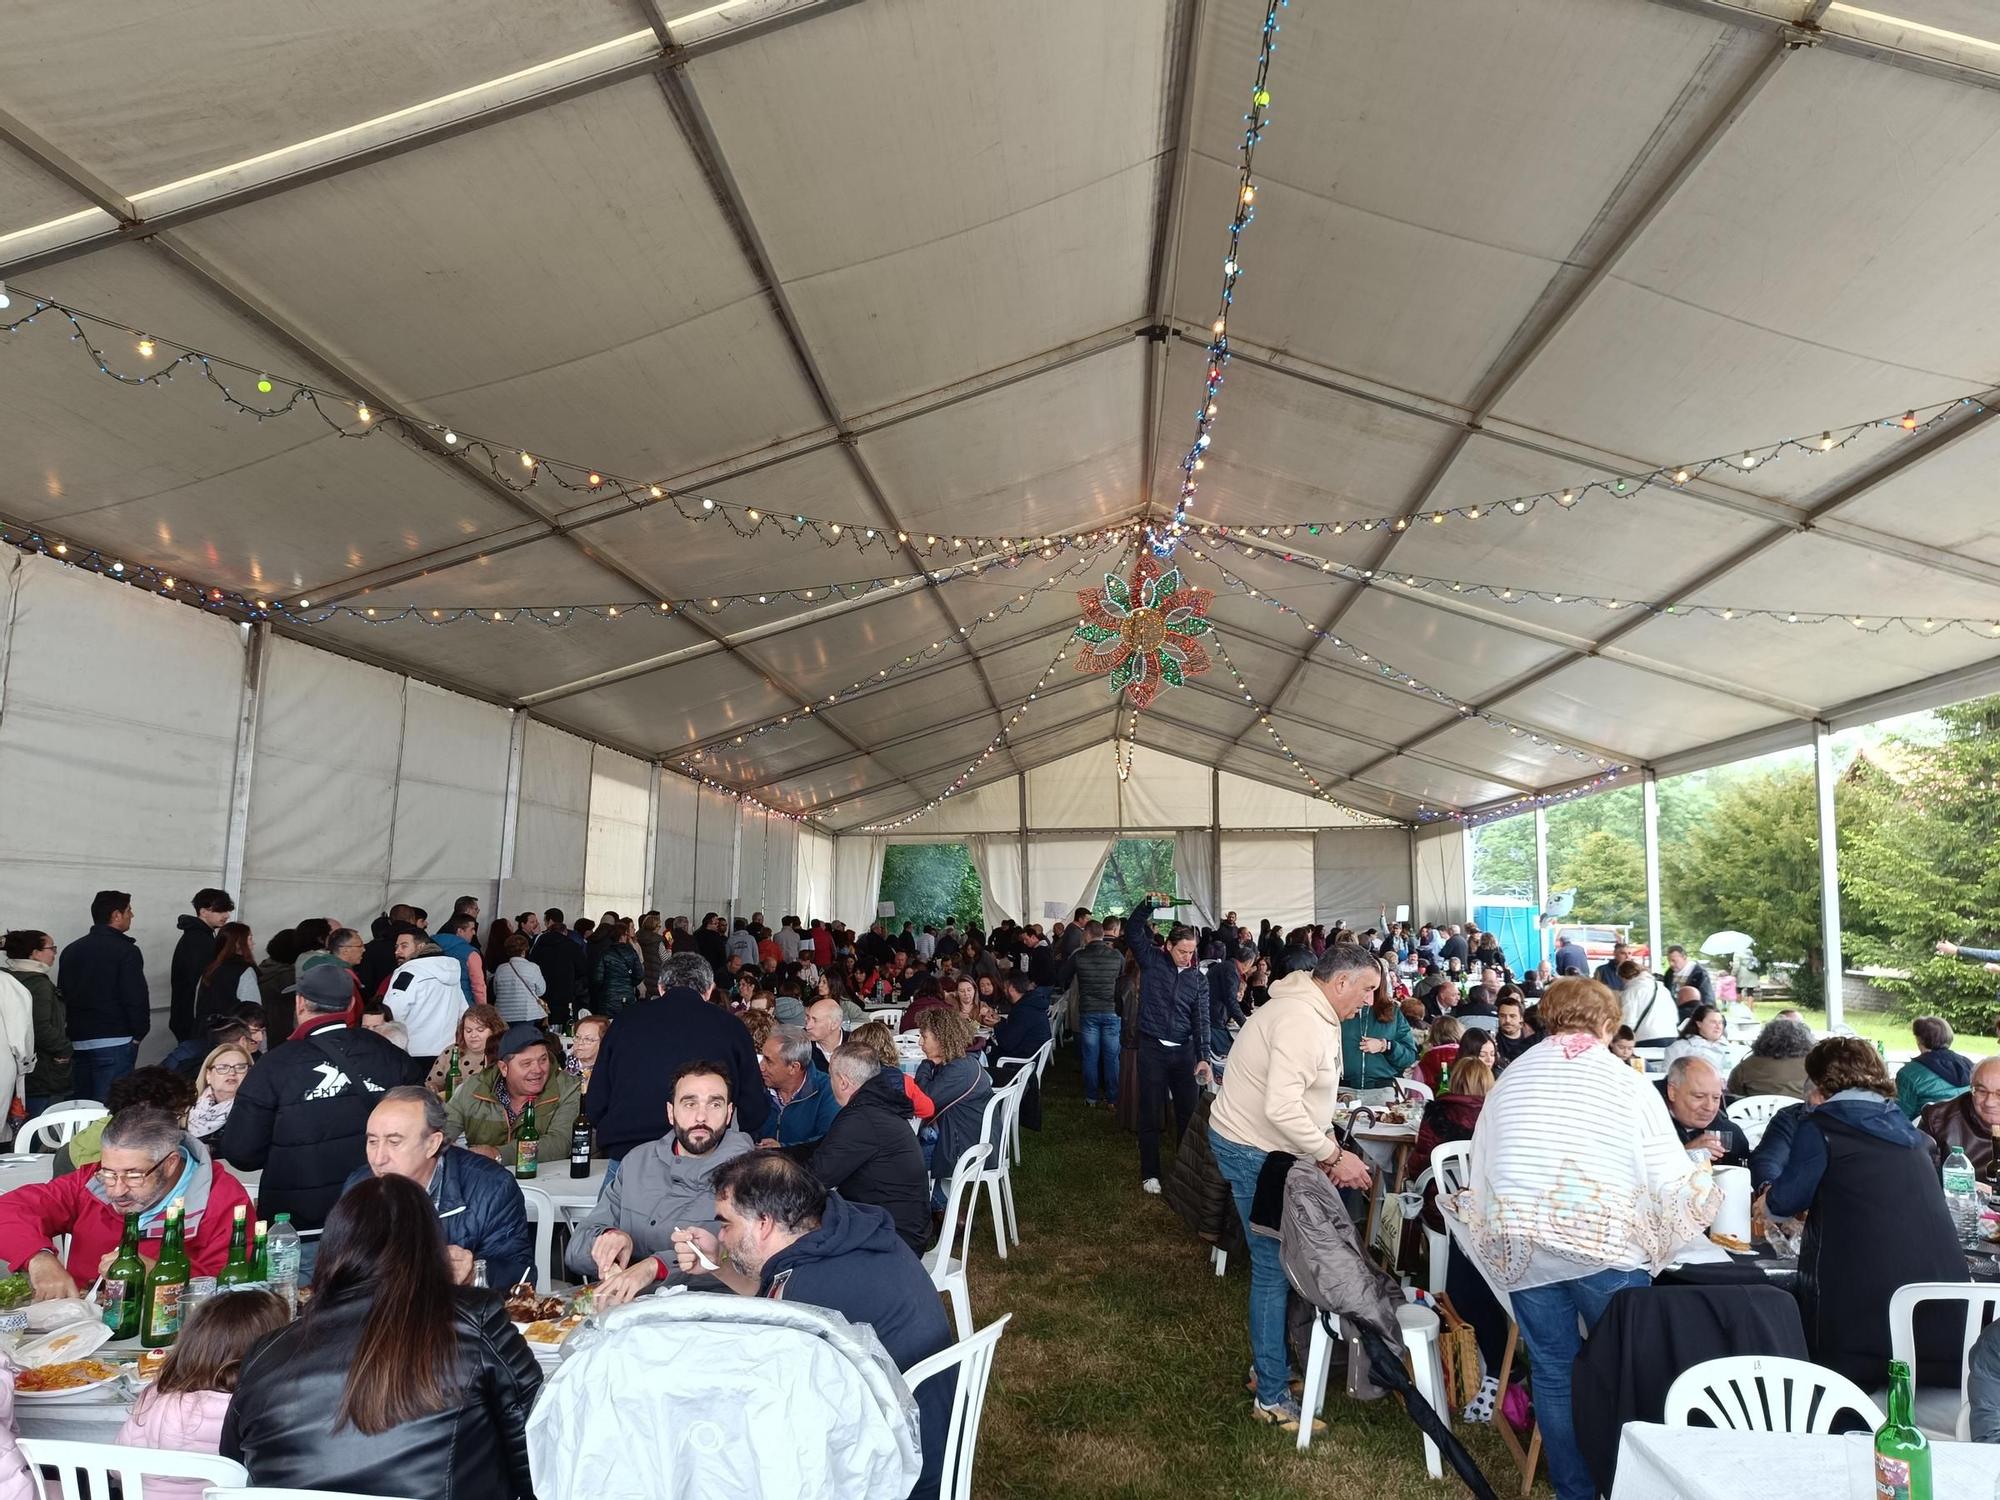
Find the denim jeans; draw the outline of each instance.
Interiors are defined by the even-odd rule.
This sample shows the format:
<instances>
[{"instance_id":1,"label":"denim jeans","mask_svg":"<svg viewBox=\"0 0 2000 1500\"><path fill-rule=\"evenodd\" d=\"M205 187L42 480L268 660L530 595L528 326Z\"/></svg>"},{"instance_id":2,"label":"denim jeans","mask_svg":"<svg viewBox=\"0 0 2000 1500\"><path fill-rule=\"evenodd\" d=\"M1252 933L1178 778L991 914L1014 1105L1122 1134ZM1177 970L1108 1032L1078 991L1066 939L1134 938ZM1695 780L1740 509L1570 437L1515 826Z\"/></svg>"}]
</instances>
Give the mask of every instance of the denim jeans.
<instances>
[{"instance_id":1,"label":"denim jeans","mask_svg":"<svg viewBox=\"0 0 2000 1500\"><path fill-rule=\"evenodd\" d=\"M1511 1303L1531 1365L1533 1409L1540 1426L1551 1482L1559 1500L1597 1500L1597 1487L1577 1444L1571 1408L1572 1366L1582 1344L1577 1321L1593 1329L1613 1295L1626 1288L1647 1285L1650 1279L1644 1270L1605 1270L1580 1278L1512 1292Z\"/></svg>"},{"instance_id":2,"label":"denim jeans","mask_svg":"<svg viewBox=\"0 0 2000 1500\"><path fill-rule=\"evenodd\" d=\"M1259 1402L1273 1406L1288 1394L1289 1370L1286 1321L1288 1285L1281 1263L1279 1240L1250 1230L1250 1222L1256 1185L1268 1154L1232 1141L1210 1128L1209 1139L1214 1161L1228 1183L1249 1244L1251 1279L1249 1310L1250 1339Z\"/></svg>"},{"instance_id":3,"label":"denim jeans","mask_svg":"<svg viewBox=\"0 0 2000 1500\"><path fill-rule=\"evenodd\" d=\"M1079 1028L1084 1092L1087 1103L1095 1103L1100 1093L1107 1103L1114 1105L1118 1102L1122 1047L1121 1016L1114 1011L1086 1013L1080 1017Z\"/></svg>"},{"instance_id":4,"label":"denim jeans","mask_svg":"<svg viewBox=\"0 0 2000 1500\"><path fill-rule=\"evenodd\" d=\"M100 1048L77 1048L74 1053L72 1098L107 1102L110 1085L132 1071L136 1065L137 1043Z\"/></svg>"}]
</instances>

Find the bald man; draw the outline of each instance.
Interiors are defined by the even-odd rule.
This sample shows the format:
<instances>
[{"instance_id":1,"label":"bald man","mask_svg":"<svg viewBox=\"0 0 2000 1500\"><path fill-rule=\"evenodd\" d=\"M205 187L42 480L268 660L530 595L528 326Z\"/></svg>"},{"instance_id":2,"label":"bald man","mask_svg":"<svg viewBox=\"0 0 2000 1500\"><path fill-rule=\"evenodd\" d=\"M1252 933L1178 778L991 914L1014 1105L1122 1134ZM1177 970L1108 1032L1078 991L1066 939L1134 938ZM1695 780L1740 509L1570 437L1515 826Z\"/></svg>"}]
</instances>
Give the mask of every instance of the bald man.
<instances>
[{"instance_id":1,"label":"bald man","mask_svg":"<svg viewBox=\"0 0 2000 1500\"><path fill-rule=\"evenodd\" d=\"M2000 1137L2000 1055L1983 1058L1973 1070L1969 1089L1960 1095L1928 1105L1917 1118L1918 1127L1938 1143L1940 1161L1955 1148L1966 1150L1982 1183L1992 1181L1995 1168L1994 1140Z\"/></svg>"},{"instance_id":2,"label":"bald man","mask_svg":"<svg viewBox=\"0 0 2000 1500\"><path fill-rule=\"evenodd\" d=\"M839 1050L844 1038L844 1017L839 1002L830 998L823 998L814 1002L806 1011L805 1032L813 1044L813 1065L825 1072L831 1057Z\"/></svg>"},{"instance_id":3,"label":"bald man","mask_svg":"<svg viewBox=\"0 0 2000 1500\"><path fill-rule=\"evenodd\" d=\"M1712 1064L1701 1058L1688 1056L1675 1059L1660 1087L1681 1140L1689 1150L1706 1150L1714 1164L1747 1167L1751 1149L1743 1130L1723 1113L1724 1089L1722 1077Z\"/></svg>"}]
</instances>

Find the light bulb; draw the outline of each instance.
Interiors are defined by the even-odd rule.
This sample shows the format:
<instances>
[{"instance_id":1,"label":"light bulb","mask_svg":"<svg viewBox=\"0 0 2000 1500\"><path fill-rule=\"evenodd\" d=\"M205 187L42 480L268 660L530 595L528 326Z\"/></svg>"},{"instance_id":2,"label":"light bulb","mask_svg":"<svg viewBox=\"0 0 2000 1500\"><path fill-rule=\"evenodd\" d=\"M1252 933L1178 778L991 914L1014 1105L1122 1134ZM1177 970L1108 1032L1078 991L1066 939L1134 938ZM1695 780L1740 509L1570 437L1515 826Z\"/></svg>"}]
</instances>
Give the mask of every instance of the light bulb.
<instances>
[{"instance_id":1,"label":"light bulb","mask_svg":"<svg viewBox=\"0 0 2000 1500\"><path fill-rule=\"evenodd\" d=\"M361 403L357 408L357 419L365 425L373 421L373 414L367 403Z\"/></svg>"},{"instance_id":2,"label":"light bulb","mask_svg":"<svg viewBox=\"0 0 2000 1500\"><path fill-rule=\"evenodd\" d=\"M142 358L152 358L155 352L154 342L148 337L141 336L137 344L137 351Z\"/></svg>"},{"instance_id":3,"label":"light bulb","mask_svg":"<svg viewBox=\"0 0 2000 1500\"><path fill-rule=\"evenodd\" d=\"M263 394L270 394L273 389L273 383L267 375L260 375L256 383L256 389Z\"/></svg>"},{"instance_id":4,"label":"light bulb","mask_svg":"<svg viewBox=\"0 0 2000 1500\"><path fill-rule=\"evenodd\" d=\"M1574 504L1576 498L1573 490L1566 489L1558 496L1558 503L1566 507Z\"/></svg>"},{"instance_id":5,"label":"light bulb","mask_svg":"<svg viewBox=\"0 0 2000 1500\"><path fill-rule=\"evenodd\" d=\"M746 511L746 518L754 524L760 520L760 513L756 508L751 508Z\"/></svg>"},{"instance_id":6,"label":"light bulb","mask_svg":"<svg viewBox=\"0 0 2000 1500\"><path fill-rule=\"evenodd\" d=\"M1741 466L1747 470L1755 467L1759 460L1755 454L1745 451L1740 460Z\"/></svg>"},{"instance_id":7,"label":"light bulb","mask_svg":"<svg viewBox=\"0 0 2000 1500\"><path fill-rule=\"evenodd\" d=\"M1913 410L1906 412L1899 424L1904 431L1914 431L1918 424L1916 416Z\"/></svg>"},{"instance_id":8,"label":"light bulb","mask_svg":"<svg viewBox=\"0 0 2000 1500\"><path fill-rule=\"evenodd\" d=\"M702 501L702 509L705 511L713 511L715 507L715 502L710 498L704 497Z\"/></svg>"},{"instance_id":9,"label":"light bulb","mask_svg":"<svg viewBox=\"0 0 2000 1500\"><path fill-rule=\"evenodd\" d=\"M587 482L590 486L595 487L601 485L602 481L602 475L592 470L587 477Z\"/></svg>"},{"instance_id":10,"label":"light bulb","mask_svg":"<svg viewBox=\"0 0 2000 1500\"><path fill-rule=\"evenodd\" d=\"M1690 477L1689 471L1684 467L1676 469L1673 475L1673 482L1678 485L1686 484Z\"/></svg>"},{"instance_id":11,"label":"light bulb","mask_svg":"<svg viewBox=\"0 0 2000 1500\"><path fill-rule=\"evenodd\" d=\"M447 428L444 433L444 441L447 446L456 446L459 440L458 436L454 430Z\"/></svg>"},{"instance_id":12,"label":"light bulb","mask_svg":"<svg viewBox=\"0 0 2000 1500\"><path fill-rule=\"evenodd\" d=\"M5 309L11 305L11 299L5 288L4 282L0 282L0 309Z\"/></svg>"},{"instance_id":13,"label":"light bulb","mask_svg":"<svg viewBox=\"0 0 2000 1500\"><path fill-rule=\"evenodd\" d=\"M1241 190L1241 202L1249 203L1254 201L1256 192L1254 184L1245 184Z\"/></svg>"},{"instance_id":14,"label":"light bulb","mask_svg":"<svg viewBox=\"0 0 2000 1500\"><path fill-rule=\"evenodd\" d=\"M525 468L532 469L536 462L530 453L523 451L520 455L520 459L521 465Z\"/></svg>"},{"instance_id":15,"label":"light bulb","mask_svg":"<svg viewBox=\"0 0 2000 1500\"><path fill-rule=\"evenodd\" d=\"M1834 440L1829 430L1823 433L1818 445L1822 451L1830 450L1834 445Z\"/></svg>"},{"instance_id":16,"label":"light bulb","mask_svg":"<svg viewBox=\"0 0 2000 1500\"><path fill-rule=\"evenodd\" d=\"M650 498L657 500L663 497L663 490L659 485L655 484L650 486L648 491Z\"/></svg>"}]
</instances>

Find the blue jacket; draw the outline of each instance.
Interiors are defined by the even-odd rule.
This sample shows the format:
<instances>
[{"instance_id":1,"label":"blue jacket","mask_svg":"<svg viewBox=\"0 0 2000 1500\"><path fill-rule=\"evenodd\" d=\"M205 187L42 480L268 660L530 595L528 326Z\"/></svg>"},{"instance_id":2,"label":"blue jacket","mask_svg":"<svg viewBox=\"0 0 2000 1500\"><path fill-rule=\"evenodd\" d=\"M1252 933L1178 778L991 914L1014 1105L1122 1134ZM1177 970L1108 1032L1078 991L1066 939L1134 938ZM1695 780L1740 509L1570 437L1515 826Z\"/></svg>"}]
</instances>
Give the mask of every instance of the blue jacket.
<instances>
[{"instance_id":1,"label":"blue jacket","mask_svg":"<svg viewBox=\"0 0 2000 1500\"><path fill-rule=\"evenodd\" d=\"M1813 1110L1804 1110L1795 1125L1788 1159L1771 1185L1766 1207L1771 1214L1786 1218L1797 1217L1812 1205L1828 1162L1826 1139L1817 1129L1805 1128L1813 1115L1823 1113L1882 1141L1935 1154L1934 1143L1904 1116L1894 1101L1863 1091L1848 1091L1834 1096ZM1772 1123L1792 1112L1789 1108L1773 1118Z\"/></svg>"},{"instance_id":2,"label":"blue jacket","mask_svg":"<svg viewBox=\"0 0 2000 1500\"><path fill-rule=\"evenodd\" d=\"M1235 963L1226 957L1211 964L1206 975L1210 1001L1210 1032L1223 1030L1232 1020L1240 1026L1248 1020L1240 1004L1242 977Z\"/></svg>"},{"instance_id":3,"label":"blue jacket","mask_svg":"<svg viewBox=\"0 0 2000 1500\"><path fill-rule=\"evenodd\" d=\"M57 982L66 1010L68 1029L73 1043L109 1038L129 1037L135 1042L144 1038L149 1031L151 1003L139 945L128 935L105 925L94 925L61 952Z\"/></svg>"},{"instance_id":4,"label":"blue jacket","mask_svg":"<svg viewBox=\"0 0 2000 1500\"><path fill-rule=\"evenodd\" d=\"M1142 901L1127 920L1128 942L1140 968L1141 984L1138 1024L1139 1035L1172 1044L1194 1044L1194 1062L1205 1062L1210 1052L1210 998L1206 977L1196 965L1177 970L1165 950L1151 941L1153 903Z\"/></svg>"},{"instance_id":5,"label":"blue jacket","mask_svg":"<svg viewBox=\"0 0 2000 1500\"><path fill-rule=\"evenodd\" d=\"M500 1291L520 1280L535 1281L534 1237L521 1191L507 1167L456 1145L445 1147L428 1188L447 1245L466 1249L474 1258L486 1260L489 1284ZM366 1165L348 1176L342 1193L374 1175Z\"/></svg>"},{"instance_id":6,"label":"blue jacket","mask_svg":"<svg viewBox=\"0 0 2000 1500\"><path fill-rule=\"evenodd\" d=\"M1050 1012L1053 996L1051 989L1039 987L1024 995L994 1030L986 1055L995 1060L1002 1058L1030 1058L1052 1035Z\"/></svg>"},{"instance_id":7,"label":"blue jacket","mask_svg":"<svg viewBox=\"0 0 2000 1500\"><path fill-rule=\"evenodd\" d=\"M437 944L443 952L456 960L459 964L461 987L468 1005L475 1003L469 972L469 961L476 951L470 943L453 933L433 934L431 940Z\"/></svg>"},{"instance_id":8,"label":"blue jacket","mask_svg":"<svg viewBox=\"0 0 2000 1500\"><path fill-rule=\"evenodd\" d=\"M682 1064L702 1059L728 1064L738 1124L754 1140L764 1136L770 1105L750 1035L743 1022L690 988L671 988L661 997L640 1002L620 1015L604 1036L585 1100L585 1114L597 1128L601 1153L617 1161L633 1147L659 1138L665 1126L672 1077Z\"/></svg>"},{"instance_id":9,"label":"blue jacket","mask_svg":"<svg viewBox=\"0 0 2000 1500\"><path fill-rule=\"evenodd\" d=\"M768 1118L765 1125L766 1134L776 1139L780 1145L790 1147L817 1141L826 1134L839 1110L826 1073L808 1064L804 1080L797 1094L788 1102L776 1102L776 1118Z\"/></svg>"}]
</instances>

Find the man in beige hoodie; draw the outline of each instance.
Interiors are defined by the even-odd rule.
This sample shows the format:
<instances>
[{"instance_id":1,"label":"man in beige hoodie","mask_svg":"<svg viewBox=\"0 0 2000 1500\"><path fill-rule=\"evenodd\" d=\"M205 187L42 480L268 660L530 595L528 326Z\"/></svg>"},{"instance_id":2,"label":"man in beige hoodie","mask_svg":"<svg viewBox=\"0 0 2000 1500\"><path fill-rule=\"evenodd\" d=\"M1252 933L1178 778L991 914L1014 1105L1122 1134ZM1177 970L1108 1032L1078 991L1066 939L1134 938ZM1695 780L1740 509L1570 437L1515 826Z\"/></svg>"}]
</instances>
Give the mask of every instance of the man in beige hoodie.
<instances>
[{"instance_id":1,"label":"man in beige hoodie","mask_svg":"<svg viewBox=\"0 0 2000 1500\"><path fill-rule=\"evenodd\" d=\"M1342 1054L1341 1024L1372 1001L1380 974L1374 960L1361 945L1350 942L1330 946L1311 972L1295 971L1271 985L1269 1001L1253 1013L1232 1046L1219 1095L1210 1114L1210 1143L1214 1159L1229 1185L1249 1243L1251 1260L1250 1329L1256 1384L1252 1416L1295 1432L1301 1419L1299 1403L1290 1393L1286 1338L1287 1287L1275 1238L1250 1231L1256 1182L1270 1152L1285 1152L1316 1162L1337 1188L1362 1189L1371 1183L1370 1169L1359 1155L1343 1150L1329 1134L1340 1078Z\"/></svg>"}]
</instances>

